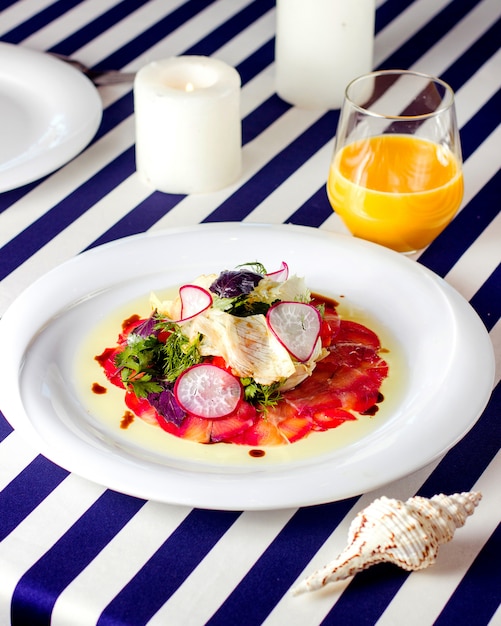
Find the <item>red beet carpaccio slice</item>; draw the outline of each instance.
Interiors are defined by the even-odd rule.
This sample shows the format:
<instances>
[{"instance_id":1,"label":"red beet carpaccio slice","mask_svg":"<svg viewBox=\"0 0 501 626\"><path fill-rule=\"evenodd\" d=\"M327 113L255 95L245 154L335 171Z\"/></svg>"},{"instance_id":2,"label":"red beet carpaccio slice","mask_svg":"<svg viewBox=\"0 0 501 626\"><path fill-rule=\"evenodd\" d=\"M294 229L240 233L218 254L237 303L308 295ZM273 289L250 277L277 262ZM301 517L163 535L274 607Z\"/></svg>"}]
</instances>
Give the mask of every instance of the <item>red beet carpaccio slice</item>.
<instances>
[{"instance_id":1,"label":"red beet carpaccio slice","mask_svg":"<svg viewBox=\"0 0 501 626\"><path fill-rule=\"evenodd\" d=\"M295 388L283 393L281 401L275 406L262 411L242 400L235 411L225 418L207 419L187 413L181 425L174 425L156 412L146 398L137 399L130 389L126 392L126 406L139 417L151 424L155 424L174 436L204 443L214 443L221 442L257 446L281 445L295 442L307 436L310 432L332 429L348 421L359 419L359 413L374 414L377 403L381 400L380 388L383 381L388 375L388 365L380 355L381 346L377 334L362 324L348 320L341 320L333 307L326 307L320 335L324 346L328 351L328 355L317 363L312 375ZM127 338L121 334L118 347L107 349L97 359L102 366L108 379L117 386L124 386L114 366L114 358Z\"/></svg>"}]
</instances>

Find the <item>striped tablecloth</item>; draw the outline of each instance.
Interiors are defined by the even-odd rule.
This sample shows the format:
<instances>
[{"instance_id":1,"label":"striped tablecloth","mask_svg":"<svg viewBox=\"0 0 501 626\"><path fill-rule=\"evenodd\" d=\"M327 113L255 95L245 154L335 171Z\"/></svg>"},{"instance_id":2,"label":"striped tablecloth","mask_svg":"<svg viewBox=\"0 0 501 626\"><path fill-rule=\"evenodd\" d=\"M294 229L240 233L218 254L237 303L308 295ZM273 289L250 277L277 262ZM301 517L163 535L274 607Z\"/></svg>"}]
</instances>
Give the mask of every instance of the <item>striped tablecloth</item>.
<instances>
[{"instance_id":1,"label":"striped tablecloth","mask_svg":"<svg viewBox=\"0 0 501 626\"><path fill-rule=\"evenodd\" d=\"M448 229L415 260L442 276L471 303L489 331L497 356L496 386L485 412L470 433L438 462L402 480L363 496L313 507L259 512L234 512L193 509L142 500L108 490L59 468L27 445L0 415L0 625L31 626L213 624L378 624L382 626L444 624L501 624L500 532L500 443L501 273L500 166L501 5L499 0L378 0L374 66L378 68L410 68L441 76L455 89L463 151L466 190L462 209ZM0 313L39 276L82 251L131 234L199 223L233 221L300 224L339 232L343 228L328 204L324 188L338 111L307 111L289 106L274 92L274 0L0 0L0 40L37 50L73 55L93 67L135 70L154 59L183 54L212 55L237 68L242 78L243 173L237 184L217 193L187 197L153 192L140 183L135 172L132 86L99 87L105 113L96 137L81 155L45 179L0 195ZM289 591L298 579L333 558L345 544L347 526L357 511L381 494L404 499L418 493L426 496L474 489L483 492L483 502L450 544L442 546L437 564L428 570L410 574L389 565L378 566L324 592L294 598Z\"/></svg>"}]
</instances>

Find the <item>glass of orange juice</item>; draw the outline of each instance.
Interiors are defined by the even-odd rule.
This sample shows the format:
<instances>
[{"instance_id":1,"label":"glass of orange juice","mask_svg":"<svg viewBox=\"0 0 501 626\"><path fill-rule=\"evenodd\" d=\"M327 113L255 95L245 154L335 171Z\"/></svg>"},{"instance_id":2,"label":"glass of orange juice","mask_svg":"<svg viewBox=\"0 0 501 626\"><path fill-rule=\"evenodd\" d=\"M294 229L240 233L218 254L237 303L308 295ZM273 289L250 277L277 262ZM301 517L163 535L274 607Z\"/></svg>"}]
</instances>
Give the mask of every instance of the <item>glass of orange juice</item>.
<instances>
[{"instance_id":1,"label":"glass of orange juice","mask_svg":"<svg viewBox=\"0 0 501 626\"><path fill-rule=\"evenodd\" d=\"M334 150L327 183L328 198L333 208L354 235L383 245L404 253L415 252L427 246L450 223L460 206L463 195L463 180L460 142L452 88L440 79L417 72L401 70L388 70L370 73L355 79L347 87L338 125Z\"/></svg>"}]
</instances>

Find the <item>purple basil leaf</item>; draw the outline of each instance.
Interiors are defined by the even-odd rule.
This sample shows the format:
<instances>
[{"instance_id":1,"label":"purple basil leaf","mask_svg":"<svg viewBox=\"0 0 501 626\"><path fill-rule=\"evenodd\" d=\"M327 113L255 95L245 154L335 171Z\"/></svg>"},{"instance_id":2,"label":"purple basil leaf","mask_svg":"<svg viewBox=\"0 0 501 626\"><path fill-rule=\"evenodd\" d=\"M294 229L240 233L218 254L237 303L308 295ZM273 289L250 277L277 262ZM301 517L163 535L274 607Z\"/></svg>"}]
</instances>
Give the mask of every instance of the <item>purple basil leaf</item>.
<instances>
[{"instance_id":1,"label":"purple basil leaf","mask_svg":"<svg viewBox=\"0 0 501 626\"><path fill-rule=\"evenodd\" d=\"M147 399L148 401L157 412L160 415L177 426L180 426L185 416L184 410L180 407L175 398L172 388L167 388L161 392L153 392L148 394Z\"/></svg>"},{"instance_id":2,"label":"purple basil leaf","mask_svg":"<svg viewBox=\"0 0 501 626\"><path fill-rule=\"evenodd\" d=\"M132 332L137 335L143 338L146 338L151 335L155 332L156 319L152 316L151 316L136 327L134 328Z\"/></svg>"},{"instance_id":3,"label":"purple basil leaf","mask_svg":"<svg viewBox=\"0 0 501 626\"><path fill-rule=\"evenodd\" d=\"M228 270L221 273L217 279L210 286L209 290L222 298L231 298L250 293L256 287L263 277L259 274L246 270Z\"/></svg>"}]
</instances>

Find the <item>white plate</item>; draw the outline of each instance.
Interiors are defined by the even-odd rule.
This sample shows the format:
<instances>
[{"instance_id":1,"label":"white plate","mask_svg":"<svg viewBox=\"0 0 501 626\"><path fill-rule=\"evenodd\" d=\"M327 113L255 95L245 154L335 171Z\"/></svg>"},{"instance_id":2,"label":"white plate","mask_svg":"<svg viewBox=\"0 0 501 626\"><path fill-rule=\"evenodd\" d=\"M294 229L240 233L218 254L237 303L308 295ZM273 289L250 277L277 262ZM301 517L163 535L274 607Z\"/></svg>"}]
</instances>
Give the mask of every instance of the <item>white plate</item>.
<instances>
[{"instance_id":1,"label":"white plate","mask_svg":"<svg viewBox=\"0 0 501 626\"><path fill-rule=\"evenodd\" d=\"M493 350L486 329L470 305L444 281L420 265L390 250L353 238L304 227L240 224L209 224L126 238L87 252L56 268L28 288L10 307L0 322L0 344L5 358L0 360L1 408L9 422L42 454L66 469L118 491L164 502L216 509L267 509L324 503L366 492L410 473L431 462L461 439L479 417L490 395L494 374ZM346 301L368 310L372 318L387 326L401 347L404 375L398 403L376 429L359 440L313 459L242 470L214 465L144 458L101 434L95 420L80 403L79 383L74 374L74 362L81 342L97 323L118 307L154 290L187 282L199 274L226 269L251 260L260 260L270 269L286 260L294 273L305 276L311 289L331 297L343 295Z\"/></svg>"},{"instance_id":2,"label":"white plate","mask_svg":"<svg viewBox=\"0 0 501 626\"><path fill-rule=\"evenodd\" d=\"M87 146L97 131L102 118L102 104L97 90L84 75L69 65L47 54L6 43L0 43L0 192L14 189L47 175L69 161Z\"/></svg>"}]
</instances>

